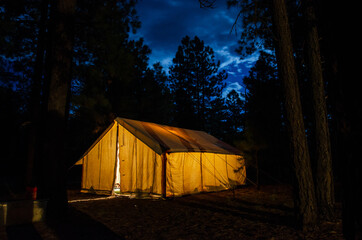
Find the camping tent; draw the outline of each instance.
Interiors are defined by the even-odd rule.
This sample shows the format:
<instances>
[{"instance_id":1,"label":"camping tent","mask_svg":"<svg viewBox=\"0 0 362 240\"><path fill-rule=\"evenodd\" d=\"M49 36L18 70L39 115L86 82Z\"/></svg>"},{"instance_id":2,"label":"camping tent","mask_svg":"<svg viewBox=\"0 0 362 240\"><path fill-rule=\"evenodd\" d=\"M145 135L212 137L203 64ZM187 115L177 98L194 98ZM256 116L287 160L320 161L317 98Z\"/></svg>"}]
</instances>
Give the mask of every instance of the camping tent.
<instances>
[{"instance_id":1,"label":"camping tent","mask_svg":"<svg viewBox=\"0 0 362 240\"><path fill-rule=\"evenodd\" d=\"M76 164L83 164L82 179L82 192L92 192L106 194L113 194L118 191L122 193L139 193L157 195L166 197L183 195L201 192L217 191L232 188L236 186L245 184L246 174L244 159L239 151L233 147L204 132L185 129L121 118L117 118L91 146Z\"/></svg>"}]
</instances>

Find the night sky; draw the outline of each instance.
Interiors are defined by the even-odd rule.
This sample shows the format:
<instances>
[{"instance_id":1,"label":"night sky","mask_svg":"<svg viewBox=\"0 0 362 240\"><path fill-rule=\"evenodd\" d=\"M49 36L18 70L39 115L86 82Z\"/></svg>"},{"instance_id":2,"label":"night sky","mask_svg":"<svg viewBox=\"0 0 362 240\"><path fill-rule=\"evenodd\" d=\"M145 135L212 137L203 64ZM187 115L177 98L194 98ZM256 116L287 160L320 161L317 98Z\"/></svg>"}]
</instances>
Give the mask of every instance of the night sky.
<instances>
[{"instance_id":1,"label":"night sky","mask_svg":"<svg viewBox=\"0 0 362 240\"><path fill-rule=\"evenodd\" d=\"M139 0L136 8L142 25L134 37L136 38L143 37L146 45L150 47L152 51L149 62L151 65L156 62L160 62L166 71L170 66L183 37L187 35L192 39L196 36L203 40L206 46L210 46L214 50L215 54L216 60L220 60L220 70L224 69L228 72L227 87L223 93L227 93L231 88L242 92L242 78L248 74L250 68L256 62L258 55L256 54L246 59L241 60L239 56L235 51L237 47L238 36L235 31L231 31L233 24L238 13L236 9L228 9L224 1L217 1L213 9L201 9L198 0ZM240 33L240 25L238 29Z\"/></svg>"}]
</instances>

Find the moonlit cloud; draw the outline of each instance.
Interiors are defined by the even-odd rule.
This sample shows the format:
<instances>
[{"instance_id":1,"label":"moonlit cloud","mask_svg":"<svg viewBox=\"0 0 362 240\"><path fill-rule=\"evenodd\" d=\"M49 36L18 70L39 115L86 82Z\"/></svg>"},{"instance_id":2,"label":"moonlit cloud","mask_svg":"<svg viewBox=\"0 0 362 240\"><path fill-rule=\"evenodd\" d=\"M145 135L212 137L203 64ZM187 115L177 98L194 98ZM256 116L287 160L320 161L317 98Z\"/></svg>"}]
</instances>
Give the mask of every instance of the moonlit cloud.
<instances>
[{"instance_id":1,"label":"moonlit cloud","mask_svg":"<svg viewBox=\"0 0 362 240\"><path fill-rule=\"evenodd\" d=\"M244 64L248 68L252 67L257 60L259 56L259 52L258 54L257 52L250 56L246 58L242 59L237 55L233 52L229 50L227 46L226 46L219 50L216 50L216 53L220 56L225 59L221 64L220 67L221 69L226 68L226 67L231 65L235 67L236 67L240 64Z\"/></svg>"},{"instance_id":2,"label":"moonlit cloud","mask_svg":"<svg viewBox=\"0 0 362 240\"><path fill-rule=\"evenodd\" d=\"M165 67L165 68L169 68L170 67L172 63L172 59L174 58L171 57L165 57L167 58L163 58L161 61L161 65Z\"/></svg>"},{"instance_id":3,"label":"moonlit cloud","mask_svg":"<svg viewBox=\"0 0 362 240\"><path fill-rule=\"evenodd\" d=\"M232 82L228 84L227 85L224 90L222 94L222 95L225 99L226 97L229 93L230 91L234 90L238 92L240 94L244 88L241 86L239 82ZM241 98L241 95L240 96Z\"/></svg>"}]
</instances>

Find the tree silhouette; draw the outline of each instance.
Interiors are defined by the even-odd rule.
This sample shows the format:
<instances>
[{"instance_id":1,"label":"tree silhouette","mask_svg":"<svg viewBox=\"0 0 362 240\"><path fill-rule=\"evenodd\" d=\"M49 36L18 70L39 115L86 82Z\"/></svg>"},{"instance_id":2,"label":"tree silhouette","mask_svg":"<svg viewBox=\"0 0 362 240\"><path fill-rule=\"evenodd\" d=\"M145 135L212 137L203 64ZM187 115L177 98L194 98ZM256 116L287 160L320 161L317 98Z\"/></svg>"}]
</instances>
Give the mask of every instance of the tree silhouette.
<instances>
[{"instance_id":1,"label":"tree silhouette","mask_svg":"<svg viewBox=\"0 0 362 240\"><path fill-rule=\"evenodd\" d=\"M249 76L244 78L243 82L246 88L244 112L243 116L245 120L243 149L253 152L258 149L259 157L259 167L275 179L286 182L290 181L290 165L287 158L288 153L284 150L288 148L286 141L285 130L285 120L282 116L283 109L282 106L283 102L281 85L278 76L275 56L262 51L254 67L249 71Z\"/></svg>"},{"instance_id":2,"label":"tree silhouette","mask_svg":"<svg viewBox=\"0 0 362 240\"><path fill-rule=\"evenodd\" d=\"M175 122L180 126L191 128L206 130L210 124L210 120L209 116L212 108L212 102L221 97L221 93L224 86L223 81L227 76L224 71L218 72L220 63L216 62L212 48L205 46L203 41L196 36L192 40L187 36L182 39L181 44L178 48L173 63L170 68L170 86L171 90L174 95L175 113Z\"/></svg>"},{"instance_id":3,"label":"tree silhouette","mask_svg":"<svg viewBox=\"0 0 362 240\"><path fill-rule=\"evenodd\" d=\"M77 26L75 48L75 71L72 104L71 128L70 147L76 143L83 145L78 149L72 149L74 158L79 156L116 116L163 123L169 122L170 114L170 98L166 83L166 76L161 66L157 64L152 67L149 66L148 56L151 52L150 48L144 44L143 39L131 40L129 34L136 31L140 25L135 9L136 1L80 1L77 13Z\"/></svg>"}]
</instances>

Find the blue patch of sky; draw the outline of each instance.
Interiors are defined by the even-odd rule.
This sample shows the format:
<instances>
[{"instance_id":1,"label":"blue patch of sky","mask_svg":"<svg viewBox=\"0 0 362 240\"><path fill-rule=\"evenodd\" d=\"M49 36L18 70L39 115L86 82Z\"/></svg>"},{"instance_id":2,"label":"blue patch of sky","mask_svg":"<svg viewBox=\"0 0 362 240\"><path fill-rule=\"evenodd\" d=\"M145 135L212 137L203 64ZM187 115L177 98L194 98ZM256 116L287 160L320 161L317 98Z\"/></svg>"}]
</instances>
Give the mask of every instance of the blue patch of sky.
<instances>
[{"instance_id":1,"label":"blue patch of sky","mask_svg":"<svg viewBox=\"0 0 362 240\"><path fill-rule=\"evenodd\" d=\"M216 60L220 60L220 70L225 70L228 74L226 81L226 87L223 93L224 98L233 89L240 93L244 92L242 81L243 77L248 76L250 68L253 66L259 55L258 53L243 59L234 51L238 46L238 35L232 31L232 27L238 14L237 9L228 9L225 2L217 1L214 9L201 9L198 0L174 0L170 1L164 0L140 0L137 4L136 8L142 25L136 34L131 34L132 39L144 38L145 44L149 46L152 51L149 57L149 64L151 65L159 61L167 73L169 66L170 66L183 37L187 35L191 38L197 36L204 41L205 45L210 46L214 51Z\"/></svg>"}]
</instances>

